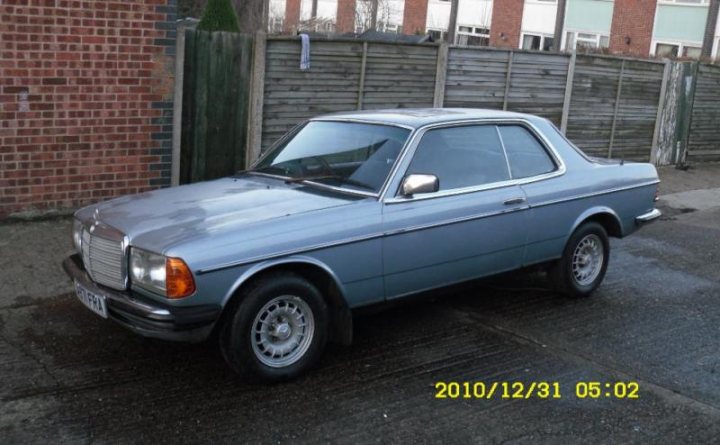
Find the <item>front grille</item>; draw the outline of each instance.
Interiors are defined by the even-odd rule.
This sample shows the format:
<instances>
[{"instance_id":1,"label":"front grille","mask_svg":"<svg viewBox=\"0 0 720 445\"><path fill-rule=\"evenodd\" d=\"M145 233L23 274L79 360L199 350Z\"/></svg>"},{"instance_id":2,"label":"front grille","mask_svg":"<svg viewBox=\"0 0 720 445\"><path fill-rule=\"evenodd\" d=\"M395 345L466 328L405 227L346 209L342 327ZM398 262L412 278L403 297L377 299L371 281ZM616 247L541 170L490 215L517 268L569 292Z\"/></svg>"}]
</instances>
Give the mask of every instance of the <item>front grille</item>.
<instances>
[{"instance_id":1,"label":"front grille","mask_svg":"<svg viewBox=\"0 0 720 445\"><path fill-rule=\"evenodd\" d=\"M117 240L107 239L91 233L85 228L82 238L82 256L84 265L90 276L96 283L120 290L125 289L125 268L123 267L125 259L122 240Z\"/></svg>"}]
</instances>

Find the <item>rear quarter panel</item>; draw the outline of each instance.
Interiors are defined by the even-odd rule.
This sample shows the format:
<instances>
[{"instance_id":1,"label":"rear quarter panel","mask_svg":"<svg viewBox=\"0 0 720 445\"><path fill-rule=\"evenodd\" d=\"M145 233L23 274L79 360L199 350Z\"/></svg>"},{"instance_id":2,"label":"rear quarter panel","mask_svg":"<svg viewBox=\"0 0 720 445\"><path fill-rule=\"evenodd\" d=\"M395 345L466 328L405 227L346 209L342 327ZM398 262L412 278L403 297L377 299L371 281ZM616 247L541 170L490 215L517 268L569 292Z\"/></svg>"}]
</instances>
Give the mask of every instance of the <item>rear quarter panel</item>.
<instances>
[{"instance_id":1,"label":"rear quarter panel","mask_svg":"<svg viewBox=\"0 0 720 445\"><path fill-rule=\"evenodd\" d=\"M654 198L658 180L656 169L651 164L628 162L594 162L580 153L565 140L551 124L544 122L535 122L565 162L567 170L565 174L555 178L523 185L531 210L531 219L533 226L530 231L525 257L526 265L560 257L569 236L584 220L600 213L612 214L619 221L622 237L635 231L635 217L652 210L654 206Z\"/></svg>"}]
</instances>

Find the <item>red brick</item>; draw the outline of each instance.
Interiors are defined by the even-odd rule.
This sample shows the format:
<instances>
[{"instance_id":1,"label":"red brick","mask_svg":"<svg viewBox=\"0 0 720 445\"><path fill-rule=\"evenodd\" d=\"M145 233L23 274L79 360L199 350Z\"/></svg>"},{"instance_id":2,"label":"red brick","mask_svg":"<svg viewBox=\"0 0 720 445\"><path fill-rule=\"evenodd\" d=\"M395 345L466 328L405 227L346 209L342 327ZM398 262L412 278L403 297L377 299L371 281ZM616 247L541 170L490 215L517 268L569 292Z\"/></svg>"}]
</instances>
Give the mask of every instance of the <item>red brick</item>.
<instances>
[{"instance_id":1,"label":"red brick","mask_svg":"<svg viewBox=\"0 0 720 445\"><path fill-rule=\"evenodd\" d=\"M408 35L419 34L424 34L427 18L428 0L406 0L403 15L403 33Z\"/></svg>"},{"instance_id":2,"label":"red brick","mask_svg":"<svg viewBox=\"0 0 720 445\"><path fill-rule=\"evenodd\" d=\"M283 24L283 28L284 32L289 33L294 33L297 29L299 23L300 13L301 0L286 0L285 19Z\"/></svg>"},{"instance_id":3,"label":"red brick","mask_svg":"<svg viewBox=\"0 0 720 445\"><path fill-rule=\"evenodd\" d=\"M336 31L340 33L353 32L355 31L356 0L338 0L337 4L336 23Z\"/></svg>"},{"instance_id":4,"label":"red brick","mask_svg":"<svg viewBox=\"0 0 720 445\"><path fill-rule=\"evenodd\" d=\"M151 137L162 128L152 121L164 112L153 108L153 102L172 100L173 60L165 55L165 47L154 45L155 39L168 39L168 31L156 28L154 22L167 20L166 15L157 13L156 6L167 6L170 0L127 0L123 2L94 0L6 0L0 8L0 146L0 218L14 212L31 209L46 210L63 207L73 207L135 191L151 189L150 179L159 177L157 170L142 176L137 172L149 172L149 164L159 162L161 157L149 154L163 143Z\"/></svg>"},{"instance_id":5,"label":"red brick","mask_svg":"<svg viewBox=\"0 0 720 445\"><path fill-rule=\"evenodd\" d=\"M509 48L518 48L521 31L524 4L524 0L494 0L490 33L490 46Z\"/></svg>"},{"instance_id":6,"label":"red brick","mask_svg":"<svg viewBox=\"0 0 720 445\"><path fill-rule=\"evenodd\" d=\"M614 4L610 38L610 52L615 53L646 57L650 51L657 0L615 0Z\"/></svg>"}]
</instances>

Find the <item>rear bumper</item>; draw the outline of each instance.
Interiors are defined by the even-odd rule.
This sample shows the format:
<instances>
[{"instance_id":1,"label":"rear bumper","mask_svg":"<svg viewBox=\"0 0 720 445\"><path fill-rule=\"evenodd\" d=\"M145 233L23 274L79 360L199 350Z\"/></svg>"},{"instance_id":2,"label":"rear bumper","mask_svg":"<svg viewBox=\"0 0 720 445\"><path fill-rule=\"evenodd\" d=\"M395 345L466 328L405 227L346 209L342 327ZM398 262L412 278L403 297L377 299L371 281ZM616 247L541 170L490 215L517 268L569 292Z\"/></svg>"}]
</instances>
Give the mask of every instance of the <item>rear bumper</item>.
<instances>
[{"instance_id":1,"label":"rear bumper","mask_svg":"<svg viewBox=\"0 0 720 445\"><path fill-rule=\"evenodd\" d=\"M656 220L662 215L661 211L657 209L650 210L651 211L638 216L635 219L636 225L641 226L647 224Z\"/></svg>"},{"instance_id":2,"label":"rear bumper","mask_svg":"<svg viewBox=\"0 0 720 445\"><path fill-rule=\"evenodd\" d=\"M77 281L85 288L96 294L105 296L107 305L109 318L134 332L147 337L173 341L200 342L208 337L220 315L222 309L218 306L206 305L187 307L175 307L158 303L131 292L124 292L111 289L97 284L92 281L85 270L80 257L76 254L65 259L62 264L65 271L72 280Z\"/></svg>"}]
</instances>

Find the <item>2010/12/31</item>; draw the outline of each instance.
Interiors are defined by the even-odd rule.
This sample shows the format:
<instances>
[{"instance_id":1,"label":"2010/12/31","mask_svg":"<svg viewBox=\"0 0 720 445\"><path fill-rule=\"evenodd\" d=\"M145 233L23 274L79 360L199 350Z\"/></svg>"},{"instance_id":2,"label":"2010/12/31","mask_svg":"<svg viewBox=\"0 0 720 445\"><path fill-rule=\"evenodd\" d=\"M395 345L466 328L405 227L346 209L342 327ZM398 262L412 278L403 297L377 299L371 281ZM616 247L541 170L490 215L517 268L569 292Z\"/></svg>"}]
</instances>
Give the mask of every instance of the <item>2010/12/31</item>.
<instances>
[{"instance_id":1,"label":"2010/12/31","mask_svg":"<svg viewBox=\"0 0 720 445\"><path fill-rule=\"evenodd\" d=\"M435 383L435 387L436 391L435 398L440 399L490 399L494 398L509 399L528 399L532 398L547 399L561 399L560 386L559 382L530 382L528 383L516 381L517 382L494 382L490 383L480 382L439 382Z\"/></svg>"}]
</instances>

